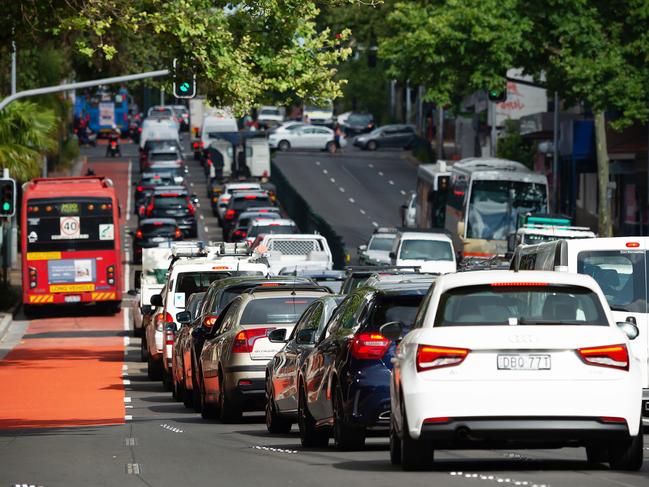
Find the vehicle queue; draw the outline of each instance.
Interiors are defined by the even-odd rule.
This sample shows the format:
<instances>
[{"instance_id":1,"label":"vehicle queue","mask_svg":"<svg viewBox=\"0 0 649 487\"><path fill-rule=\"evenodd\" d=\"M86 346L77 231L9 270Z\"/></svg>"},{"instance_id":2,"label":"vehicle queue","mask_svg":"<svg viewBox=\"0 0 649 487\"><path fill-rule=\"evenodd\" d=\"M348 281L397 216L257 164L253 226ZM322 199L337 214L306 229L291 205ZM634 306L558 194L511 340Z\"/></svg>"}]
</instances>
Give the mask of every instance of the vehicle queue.
<instances>
[{"instance_id":1,"label":"vehicle queue","mask_svg":"<svg viewBox=\"0 0 649 487\"><path fill-rule=\"evenodd\" d=\"M368 436L385 435L390 439L390 461L409 471L431 467L435 449L582 447L591 463L608 463L613 469L634 470L642 468L643 415L647 416L647 293L626 295L644 277L645 267L626 266L624 250L613 258L597 242L608 240L632 253L645 250L635 239L585 239L578 242L591 262L565 268L556 253L544 260L528 246L519 247L512 263L476 256L483 248L501 248L512 228L510 209L542 213L547 211L547 185L534 175L511 175L521 168L510 161L498 161L498 170L509 172L501 181L480 171L493 170L488 161L472 160L459 164L459 176L443 167L440 175L455 190L448 199L450 208L461 208L451 221L469 240L469 252L462 253L462 238L447 229L378 229L358 251L362 266L335 273L328 242L321 235L301 234L294 222L285 219L265 178L241 177L228 181L207 180L213 211L223 230L224 242L180 241L196 236L187 222L195 197L183 189L184 161L157 162L150 157L154 146L177 143L169 139L151 146L135 196L142 235L159 221L160 232L147 234L152 245L139 245L142 258L137 307L133 312L135 334L142 337L142 360L147 361L149 378L161 381L174 397L206 418L237 423L247 411L264 411L268 434L286 433L297 423L303 447L327 446L331 438L336 449L362 449ZM615 299L630 302L642 294L646 308L618 316L603 282L616 274ZM440 211L428 207L428 218L439 218ZM447 200L436 195L427 202ZM209 167L204 153L198 157Z\"/></svg>"}]
</instances>

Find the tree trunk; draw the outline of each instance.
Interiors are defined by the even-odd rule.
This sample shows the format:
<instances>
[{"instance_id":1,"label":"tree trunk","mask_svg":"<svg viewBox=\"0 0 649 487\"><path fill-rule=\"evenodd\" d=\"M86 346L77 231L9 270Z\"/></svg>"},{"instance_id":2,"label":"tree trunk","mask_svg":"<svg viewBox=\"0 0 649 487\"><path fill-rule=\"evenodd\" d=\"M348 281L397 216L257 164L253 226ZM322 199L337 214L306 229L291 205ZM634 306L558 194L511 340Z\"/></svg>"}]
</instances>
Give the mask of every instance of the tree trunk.
<instances>
[{"instance_id":1,"label":"tree trunk","mask_svg":"<svg viewBox=\"0 0 649 487\"><path fill-rule=\"evenodd\" d=\"M609 162L606 135L606 126L605 115L603 111L597 111L594 117L597 165L598 171L598 187L599 191L598 202L598 233L600 237L612 237L611 207L609 197Z\"/></svg>"}]
</instances>

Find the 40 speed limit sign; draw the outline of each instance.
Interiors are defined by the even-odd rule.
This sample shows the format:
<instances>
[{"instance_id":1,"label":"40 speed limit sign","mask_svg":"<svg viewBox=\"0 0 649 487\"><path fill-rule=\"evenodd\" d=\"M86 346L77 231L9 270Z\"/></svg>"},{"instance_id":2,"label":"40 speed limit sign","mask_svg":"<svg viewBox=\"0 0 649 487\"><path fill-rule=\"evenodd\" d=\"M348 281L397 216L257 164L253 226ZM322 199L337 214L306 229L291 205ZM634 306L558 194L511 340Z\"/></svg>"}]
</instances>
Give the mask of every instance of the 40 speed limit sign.
<instances>
[{"instance_id":1,"label":"40 speed limit sign","mask_svg":"<svg viewBox=\"0 0 649 487\"><path fill-rule=\"evenodd\" d=\"M76 217L60 217L60 234L62 238L69 238L67 239L79 238L80 234L80 219L77 215Z\"/></svg>"}]
</instances>

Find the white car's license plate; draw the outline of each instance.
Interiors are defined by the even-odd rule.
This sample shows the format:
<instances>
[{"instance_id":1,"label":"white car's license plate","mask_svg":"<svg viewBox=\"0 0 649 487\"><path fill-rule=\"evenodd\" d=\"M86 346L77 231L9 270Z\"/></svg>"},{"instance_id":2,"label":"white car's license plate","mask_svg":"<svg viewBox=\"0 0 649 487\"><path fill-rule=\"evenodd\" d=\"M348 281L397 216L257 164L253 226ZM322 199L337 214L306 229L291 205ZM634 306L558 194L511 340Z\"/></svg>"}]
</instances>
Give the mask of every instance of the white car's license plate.
<instances>
[{"instance_id":1,"label":"white car's license plate","mask_svg":"<svg viewBox=\"0 0 649 487\"><path fill-rule=\"evenodd\" d=\"M500 370L551 370L551 356L548 354L499 354L497 357L497 368Z\"/></svg>"},{"instance_id":2,"label":"white car's license plate","mask_svg":"<svg viewBox=\"0 0 649 487\"><path fill-rule=\"evenodd\" d=\"M70 295L64 297L64 302L71 303L76 303L81 301L81 296L77 295Z\"/></svg>"}]
</instances>

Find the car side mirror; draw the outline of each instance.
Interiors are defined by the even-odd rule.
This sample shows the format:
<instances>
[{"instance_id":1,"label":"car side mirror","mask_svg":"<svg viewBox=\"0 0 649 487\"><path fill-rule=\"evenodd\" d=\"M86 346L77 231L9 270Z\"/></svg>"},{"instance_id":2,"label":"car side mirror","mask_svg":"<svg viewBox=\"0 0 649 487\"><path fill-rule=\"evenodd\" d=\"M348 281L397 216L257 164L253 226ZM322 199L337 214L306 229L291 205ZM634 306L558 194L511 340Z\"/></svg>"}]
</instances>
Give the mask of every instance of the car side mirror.
<instances>
[{"instance_id":1,"label":"car side mirror","mask_svg":"<svg viewBox=\"0 0 649 487\"><path fill-rule=\"evenodd\" d=\"M183 325L189 324L191 321L191 313L188 311L181 311L176 314L176 318L177 322Z\"/></svg>"},{"instance_id":2,"label":"car side mirror","mask_svg":"<svg viewBox=\"0 0 649 487\"><path fill-rule=\"evenodd\" d=\"M390 259L395 259L396 261L397 256L395 252L393 251L392 250L389 254Z\"/></svg>"},{"instance_id":3,"label":"car side mirror","mask_svg":"<svg viewBox=\"0 0 649 487\"><path fill-rule=\"evenodd\" d=\"M163 306L162 296L160 294L156 294L151 296L150 301L152 306L159 307Z\"/></svg>"},{"instance_id":4,"label":"car side mirror","mask_svg":"<svg viewBox=\"0 0 649 487\"><path fill-rule=\"evenodd\" d=\"M273 330L268 334L268 338L270 342L275 343L285 343L286 341L286 329L280 328L278 329Z\"/></svg>"},{"instance_id":5,"label":"car side mirror","mask_svg":"<svg viewBox=\"0 0 649 487\"><path fill-rule=\"evenodd\" d=\"M629 321L622 322L617 322L617 326L625 333L630 340L633 340L639 336L639 330L636 324Z\"/></svg>"},{"instance_id":6,"label":"car side mirror","mask_svg":"<svg viewBox=\"0 0 649 487\"><path fill-rule=\"evenodd\" d=\"M361 246L358 246L357 250L359 251L357 252L362 252L367 251L368 246L366 245L360 245Z\"/></svg>"},{"instance_id":7,"label":"car side mirror","mask_svg":"<svg viewBox=\"0 0 649 487\"><path fill-rule=\"evenodd\" d=\"M295 340L298 345L309 345L315 343L316 333L316 329L303 329L298 332Z\"/></svg>"},{"instance_id":8,"label":"car side mirror","mask_svg":"<svg viewBox=\"0 0 649 487\"><path fill-rule=\"evenodd\" d=\"M402 322L396 321L386 323L380 327L380 332L384 337L389 339L393 341L400 341L403 337L403 330L404 326Z\"/></svg>"},{"instance_id":9,"label":"car side mirror","mask_svg":"<svg viewBox=\"0 0 649 487\"><path fill-rule=\"evenodd\" d=\"M142 315L146 315L151 314L153 310L151 306L149 305L144 305L140 307Z\"/></svg>"}]
</instances>

